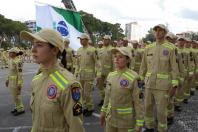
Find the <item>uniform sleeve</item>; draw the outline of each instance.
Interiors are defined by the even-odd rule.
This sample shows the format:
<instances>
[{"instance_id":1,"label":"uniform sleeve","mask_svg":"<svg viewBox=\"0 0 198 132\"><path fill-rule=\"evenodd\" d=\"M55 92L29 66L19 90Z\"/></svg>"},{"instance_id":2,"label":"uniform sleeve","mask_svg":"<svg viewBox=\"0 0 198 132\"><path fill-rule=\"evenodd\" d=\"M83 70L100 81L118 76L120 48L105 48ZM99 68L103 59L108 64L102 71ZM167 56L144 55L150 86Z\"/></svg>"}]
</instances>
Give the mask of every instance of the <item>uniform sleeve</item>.
<instances>
[{"instance_id":1,"label":"uniform sleeve","mask_svg":"<svg viewBox=\"0 0 198 132\"><path fill-rule=\"evenodd\" d=\"M178 64L179 68L180 80L182 83L184 80L185 75L185 71L184 64L183 64L181 55L181 53L179 57L178 55L178 60L179 66Z\"/></svg>"},{"instance_id":2,"label":"uniform sleeve","mask_svg":"<svg viewBox=\"0 0 198 132\"><path fill-rule=\"evenodd\" d=\"M147 49L145 49L145 52L144 52L141 64L139 73L141 80L144 80L147 70L147 59L146 61L147 53Z\"/></svg>"},{"instance_id":3,"label":"uniform sleeve","mask_svg":"<svg viewBox=\"0 0 198 132\"><path fill-rule=\"evenodd\" d=\"M135 58L134 49L131 49L132 56L130 66L130 67L133 71L135 67Z\"/></svg>"},{"instance_id":4,"label":"uniform sleeve","mask_svg":"<svg viewBox=\"0 0 198 132\"><path fill-rule=\"evenodd\" d=\"M108 111L108 107L110 107L109 104L110 106L109 102L110 94L111 85L109 81L109 76L108 76L105 90L105 96L103 105L101 109L101 113L102 112L106 114Z\"/></svg>"},{"instance_id":5,"label":"uniform sleeve","mask_svg":"<svg viewBox=\"0 0 198 132\"><path fill-rule=\"evenodd\" d=\"M101 67L101 63L100 63L97 50L94 48L94 53L93 57L95 64L95 70L96 68L95 72L96 70L96 75L99 76L101 76L101 70L102 72Z\"/></svg>"},{"instance_id":6,"label":"uniform sleeve","mask_svg":"<svg viewBox=\"0 0 198 132\"><path fill-rule=\"evenodd\" d=\"M171 71L172 85L173 87L178 86L179 71L178 70L178 64L176 60L176 49L172 49L174 50L171 50L170 59L171 70L170 73Z\"/></svg>"},{"instance_id":7,"label":"uniform sleeve","mask_svg":"<svg viewBox=\"0 0 198 132\"><path fill-rule=\"evenodd\" d=\"M21 60L19 58L16 63L18 74L18 86L22 86L23 84L23 79L22 72L23 64Z\"/></svg>"},{"instance_id":8,"label":"uniform sleeve","mask_svg":"<svg viewBox=\"0 0 198 132\"><path fill-rule=\"evenodd\" d=\"M144 115L143 111L144 113L143 105L143 101L140 97L140 90L138 87L137 79L134 83L134 87L132 95L133 97L133 103L135 104L133 104L135 111L136 126L138 127L142 127L144 122Z\"/></svg>"},{"instance_id":9,"label":"uniform sleeve","mask_svg":"<svg viewBox=\"0 0 198 132\"><path fill-rule=\"evenodd\" d=\"M76 63L75 67L76 65L75 70L75 75L78 75L79 73L80 68L79 63L80 63L79 58L79 49L77 52Z\"/></svg>"},{"instance_id":10,"label":"uniform sleeve","mask_svg":"<svg viewBox=\"0 0 198 132\"><path fill-rule=\"evenodd\" d=\"M80 84L81 83L75 82L71 84L71 85L67 90L65 94L63 91L62 95L61 102L64 113L65 119L67 123L69 130L69 132L83 132L85 131L83 126L82 113L82 101L81 92L82 88Z\"/></svg>"}]
</instances>

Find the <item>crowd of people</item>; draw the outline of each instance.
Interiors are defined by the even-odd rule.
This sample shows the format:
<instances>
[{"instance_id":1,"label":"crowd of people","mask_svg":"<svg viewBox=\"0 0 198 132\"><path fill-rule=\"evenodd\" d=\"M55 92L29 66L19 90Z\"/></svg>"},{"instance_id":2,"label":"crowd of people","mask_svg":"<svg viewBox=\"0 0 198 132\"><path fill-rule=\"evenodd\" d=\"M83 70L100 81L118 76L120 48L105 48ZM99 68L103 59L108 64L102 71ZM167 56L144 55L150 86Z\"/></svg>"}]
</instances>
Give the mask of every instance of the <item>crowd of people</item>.
<instances>
[{"instance_id":1,"label":"crowd of people","mask_svg":"<svg viewBox=\"0 0 198 132\"><path fill-rule=\"evenodd\" d=\"M98 105L101 106L100 122L106 132L141 132L143 127L145 127L145 132L154 132L156 130L160 132L166 132L168 128L174 121L174 111L180 112L182 103L188 103L189 97L194 95L198 83L196 79L198 75L198 42L184 36L177 36L168 31L167 27L162 24L160 24L153 27L154 34L156 42L150 43L140 43L135 40L127 40L126 37L118 41L111 41L111 36L107 35L103 36L101 41L98 42L97 48L93 46L88 34L82 33L79 37L80 43L82 47L75 52L70 46L71 45L69 39L63 39L59 32L51 29L43 29L34 34L23 30L20 34L21 38L32 42L31 56L34 62L40 65L38 72L34 77L31 83L31 98L30 105L32 113L32 132L84 132L83 121L83 116L87 117L91 116L94 111L93 92L94 82L101 96ZM24 59L22 51L16 47L8 50L9 58L8 64L9 70L6 86L10 88L15 104L15 106L11 113L16 116L24 113L24 107L21 98L21 90L23 82L22 73L23 60L30 62L30 52ZM5 66L4 61L0 60Z\"/></svg>"}]
</instances>

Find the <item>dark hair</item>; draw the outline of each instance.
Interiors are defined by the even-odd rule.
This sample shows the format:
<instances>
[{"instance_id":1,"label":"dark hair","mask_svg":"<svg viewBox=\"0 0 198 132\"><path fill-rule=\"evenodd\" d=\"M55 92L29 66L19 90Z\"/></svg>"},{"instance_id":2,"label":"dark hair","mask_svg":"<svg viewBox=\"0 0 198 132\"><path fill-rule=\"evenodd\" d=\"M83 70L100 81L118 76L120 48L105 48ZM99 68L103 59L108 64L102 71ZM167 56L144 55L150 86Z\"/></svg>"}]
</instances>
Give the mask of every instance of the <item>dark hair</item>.
<instances>
[{"instance_id":1,"label":"dark hair","mask_svg":"<svg viewBox=\"0 0 198 132\"><path fill-rule=\"evenodd\" d=\"M18 54L17 52L17 56L23 55L23 52L21 51L20 50Z\"/></svg>"},{"instance_id":2,"label":"dark hair","mask_svg":"<svg viewBox=\"0 0 198 132\"><path fill-rule=\"evenodd\" d=\"M49 46L51 49L56 48L55 46L50 43L49 42ZM60 49L57 55L57 57L58 59L61 55Z\"/></svg>"}]
</instances>

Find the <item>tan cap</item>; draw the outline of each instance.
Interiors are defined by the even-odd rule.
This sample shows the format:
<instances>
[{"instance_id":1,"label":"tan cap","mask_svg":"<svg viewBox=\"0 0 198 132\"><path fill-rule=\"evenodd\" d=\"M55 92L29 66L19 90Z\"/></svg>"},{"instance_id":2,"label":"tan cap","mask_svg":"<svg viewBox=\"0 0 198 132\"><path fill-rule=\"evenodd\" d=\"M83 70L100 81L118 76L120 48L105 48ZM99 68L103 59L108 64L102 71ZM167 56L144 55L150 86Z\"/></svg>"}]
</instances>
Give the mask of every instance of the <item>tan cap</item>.
<instances>
[{"instance_id":1,"label":"tan cap","mask_svg":"<svg viewBox=\"0 0 198 132\"><path fill-rule=\"evenodd\" d=\"M104 39L108 39L111 40L111 36L110 35L106 35L102 38Z\"/></svg>"},{"instance_id":2,"label":"tan cap","mask_svg":"<svg viewBox=\"0 0 198 132\"><path fill-rule=\"evenodd\" d=\"M19 53L20 51L20 49L16 47L14 47L8 50L8 52L10 52Z\"/></svg>"},{"instance_id":3,"label":"tan cap","mask_svg":"<svg viewBox=\"0 0 198 132\"><path fill-rule=\"evenodd\" d=\"M130 51L127 47L118 47L120 48L116 48L112 49L112 53L115 54L117 52L119 52L124 55L130 57L128 58L132 59L132 55Z\"/></svg>"},{"instance_id":4,"label":"tan cap","mask_svg":"<svg viewBox=\"0 0 198 132\"><path fill-rule=\"evenodd\" d=\"M38 32L34 34L26 31L22 31L20 34L20 37L23 39L30 40L28 41L33 41L35 39L42 42L47 42L51 44L56 47L58 47L61 52L65 49L64 48L63 39L61 35L58 31L51 29L45 28L43 29Z\"/></svg>"},{"instance_id":5,"label":"tan cap","mask_svg":"<svg viewBox=\"0 0 198 132\"><path fill-rule=\"evenodd\" d=\"M189 42L193 41L189 38L186 38L184 39L188 42Z\"/></svg>"},{"instance_id":6,"label":"tan cap","mask_svg":"<svg viewBox=\"0 0 198 132\"><path fill-rule=\"evenodd\" d=\"M102 45L103 43L103 41L99 41L98 44L98 45Z\"/></svg>"},{"instance_id":7,"label":"tan cap","mask_svg":"<svg viewBox=\"0 0 198 132\"><path fill-rule=\"evenodd\" d=\"M184 37L179 37L178 36L177 41L182 40L186 41L186 38Z\"/></svg>"},{"instance_id":8,"label":"tan cap","mask_svg":"<svg viewBox=\"0 0 198 132\"><path fill-rule=\"evenodd\" d=\"M173 32L168 32L166 36L167 37L168 37L172 39L177 39L177 36L172 33Z\"/></svg>"},{"instance_id":9,"label":"tan cap","mask_svg":"<svg viewBox=\"0 0 198 132\"><path fill-rule=\"evenodd\" d=\"M85 39L89 40L90 38L88 34L84 33L82 33L80 37L77 38L81 39Z\"/></svg>"},{"instance_id":10,"label":"tan cap","mask_svg":"<svg viewBox=\"0 0 198 132\"><path fill-rule=\"evenodd\" d=\"M126 38L128 37L125 37L121 40L128 41L130 41Z\"/></svg>"},{"instance_id":11,"label":"tan cap","mask_svg":"<svg viewBox=\"0 0 198 132\"><path fill-rule=\"evenodd\" d=\"M64 38L63 42L64 40L64 43L70 43L70 40L68 38Z\"/></svg>"},{"instance_id":12,"label":"tan cap","mask_svg":"<svg viewBox=\"0 0 198 132\"><path fill-rule=\"evenodd\" d=\"M134 44L138 44L138 41L136 40L132 40L131 43Z\"/></svg>"},{"instance_id":13,"label":"tan cap","mask_svg":"<svg viewBox=\"0 0 198 132\"><path fill-rule=\"evenodd\" d=\"M158 27L165 30L167 33L168 31L168 30L166 26L162 24L159 24L155 26L154 25L153 29L155 32Z\"/></svg>"}]
</instances>

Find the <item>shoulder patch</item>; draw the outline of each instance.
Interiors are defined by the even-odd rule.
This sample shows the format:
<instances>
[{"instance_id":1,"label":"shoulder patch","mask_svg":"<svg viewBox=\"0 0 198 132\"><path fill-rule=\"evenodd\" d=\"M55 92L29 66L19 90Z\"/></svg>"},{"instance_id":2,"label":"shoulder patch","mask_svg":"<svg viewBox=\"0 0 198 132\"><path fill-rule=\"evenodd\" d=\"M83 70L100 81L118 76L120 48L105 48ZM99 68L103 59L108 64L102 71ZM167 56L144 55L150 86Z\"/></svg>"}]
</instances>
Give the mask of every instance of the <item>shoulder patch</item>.
<instances>
[{"instance_id":1,"label":"shoulder patch","mask_svg":"<svg viewBox=\"0 0 198 132\"><path fill-rule=\"evenodd\" d=\"M80 90L81 88L79 83L76 82L71 85L71 89L72 99L77 102L78 101L80 100L81 95Z\"/></svg>"},{"instance_id":2,"label":"shoulder patch","mask_svg":"<svg viewBox=\"0 0 198 132\"><path fill-rule=\"evenodd\" d=\"M83 114L82 113L82 104L78 102L74 104L73 109L73 115L76 116Z\"/></svg>"}]
</instances>

